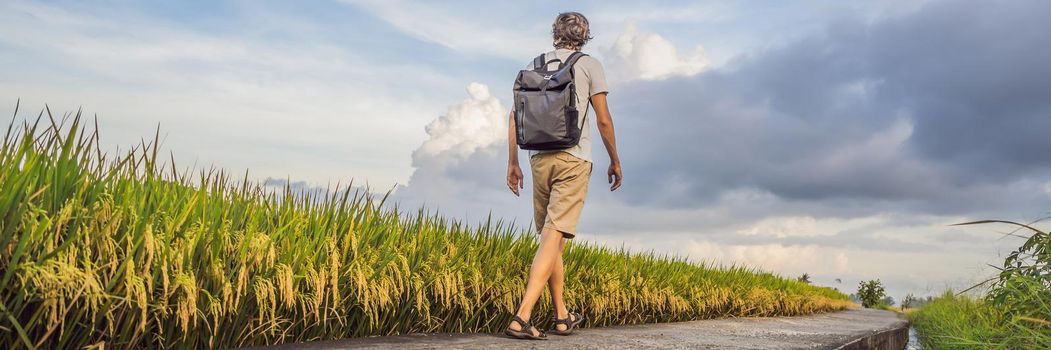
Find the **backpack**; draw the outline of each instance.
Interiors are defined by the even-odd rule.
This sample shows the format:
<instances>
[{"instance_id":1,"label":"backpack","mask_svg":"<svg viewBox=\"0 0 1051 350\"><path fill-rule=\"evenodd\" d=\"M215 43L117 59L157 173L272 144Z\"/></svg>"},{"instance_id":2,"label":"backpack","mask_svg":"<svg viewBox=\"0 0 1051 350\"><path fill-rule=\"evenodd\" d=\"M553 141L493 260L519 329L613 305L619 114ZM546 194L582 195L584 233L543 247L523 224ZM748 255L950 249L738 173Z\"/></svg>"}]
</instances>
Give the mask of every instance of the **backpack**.
<instances>
[{"instance_id":1,"label":"backpack","mask_svg":"<svg viewBox=\"0 0 1051 350\"><path fill-rule=\"evenodd\" d=\"M542 54L534 59L532 70L524 69L519 72L514 85L514 111L517 143L523 150L555 150L573 147L579 142L581 131L578 121L579 112L577 106L574 79L573 66L577 60L586 54L574 52L563 62L557 58L546 60L546 54ZM547 70L548 64L559 60L559 67L554 70Z\"/></svg>"}]
</instances>

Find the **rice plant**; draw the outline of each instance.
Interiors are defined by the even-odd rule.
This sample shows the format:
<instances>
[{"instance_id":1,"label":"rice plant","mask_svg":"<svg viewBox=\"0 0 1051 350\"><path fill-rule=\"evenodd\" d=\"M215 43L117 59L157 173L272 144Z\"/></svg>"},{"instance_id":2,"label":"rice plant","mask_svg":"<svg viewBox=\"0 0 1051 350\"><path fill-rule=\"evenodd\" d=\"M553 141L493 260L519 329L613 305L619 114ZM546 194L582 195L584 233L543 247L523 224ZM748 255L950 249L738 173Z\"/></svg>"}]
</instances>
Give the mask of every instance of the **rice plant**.
<instances>
[{"instance_id":1,"label":"rice plant","mask_svg":"<svg viewBox=\"0 0 1051 350\"><path fill-rule=\"evenodd\" d=\"M235 181L228 173L213 168L177 172L173 161L161 156L155 140L114 156L100 150L96 125L86 125L79 112L56 120L45 110L33 121L11 122L0 149L0 348L222 348L417 332L497 332L508 323L523 290L528 266L537 244L534 234L496 219L470 225L422 210L408 211L382 205L386 197L338 186L324 193L273 192L249 180ZM678 321L735 316L799 315L853 307L843 293L740 266L711 266L672 256L633 252L573 241L566 249L566 298L570 308L589 314L592 326ZM546 319L547 299L541 299L535 319Z\"/></svg>"}]
</instances>

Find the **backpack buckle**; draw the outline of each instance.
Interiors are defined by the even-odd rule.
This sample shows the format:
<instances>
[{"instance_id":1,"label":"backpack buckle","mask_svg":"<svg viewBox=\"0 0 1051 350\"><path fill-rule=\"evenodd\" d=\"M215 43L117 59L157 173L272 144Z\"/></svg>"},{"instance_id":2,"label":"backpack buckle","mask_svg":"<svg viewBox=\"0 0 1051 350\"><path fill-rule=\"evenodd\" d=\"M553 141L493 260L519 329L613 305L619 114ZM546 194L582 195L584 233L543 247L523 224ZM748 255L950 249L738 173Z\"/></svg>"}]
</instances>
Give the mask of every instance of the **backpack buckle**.
<instances>
[{"instance_id":1,"label":"backpack buckle","mask_svg":"<svg viewBox=\"0 0 1051 350\"><path fill-rule=\"evenodd\" d=\"M544 80L549 80L554 76L552 75L545 75L543 76Z\"/></svg>"}]
</instances>

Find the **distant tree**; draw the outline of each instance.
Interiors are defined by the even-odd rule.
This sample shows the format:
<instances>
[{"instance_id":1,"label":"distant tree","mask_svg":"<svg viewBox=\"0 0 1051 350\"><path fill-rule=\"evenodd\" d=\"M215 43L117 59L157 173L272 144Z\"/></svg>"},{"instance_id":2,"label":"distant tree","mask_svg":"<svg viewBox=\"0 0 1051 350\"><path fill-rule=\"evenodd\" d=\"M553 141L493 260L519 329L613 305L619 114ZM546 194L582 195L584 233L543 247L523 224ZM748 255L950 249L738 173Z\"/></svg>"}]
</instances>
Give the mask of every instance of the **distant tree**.
<instances>
[{"instance_id":1,"label":"distant tree","mask_svg":"<svg viewBox=\"0 0 1051 350\"><path fill-rule=\"evenodd\" d=\"M801 282L809 284L811 283L810 276L808 273L805 273L796 279L800 282Z\"/></svg>"},{"instance_id":2,"label":"distant tree","mask_svg":"<svg viewBox=\"0 0 1051 350\"><path fill-rule=\"evenodd\" d=\"M919 305L920 300L916 298L913 294L909 293L902 299L901 304L901 308L904 312L907 308L919 306L918 303Z\"/></svg>"},{"instance_id":3,"label":"distant tree","mask_svg":"<svg viewBox=\"0 0 1051 350\"><path fill-rule=\"evenodd\" d=\"M890 296L886 296L882 301L881 303L884 305L888 306L892 306L895 305L895 300L894 298Z\"/></svg>"},{"instance_id":4,"label":"distant tree","mask_svg":"<svg viewBox=\"0 0 1051 350\"><path fill-rule=\"evenodd\" d=\"M862 302L860 297L856 294L852 293L847 296L851 299L850 300L856 303L860 303Z\"/></svg>"},{"instance_id":5,"label":"distant tree","mask_svg":"<svg viewBox=\"0 0 1051 350\"><path fill-rule=\"evenodd\" d=\"M878 306L885 296L885 290L880 280L876 279L877 280L864 281L860 282L857 295L865 308L872 308Z\"/></svg>"}]
</instances>

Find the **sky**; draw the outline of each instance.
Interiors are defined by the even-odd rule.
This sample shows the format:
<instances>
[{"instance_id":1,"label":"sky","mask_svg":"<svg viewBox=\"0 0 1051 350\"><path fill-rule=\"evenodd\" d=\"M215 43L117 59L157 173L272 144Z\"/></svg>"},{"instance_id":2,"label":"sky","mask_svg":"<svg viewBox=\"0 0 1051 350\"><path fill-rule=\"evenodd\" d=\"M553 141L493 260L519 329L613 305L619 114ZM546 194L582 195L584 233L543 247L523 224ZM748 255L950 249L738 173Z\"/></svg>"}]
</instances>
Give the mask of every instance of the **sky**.
<instances>
[{"instance_id":1,"label":"sky","mask_svg":"<svg viewBox=\"0 0 1051 350\"><path fill-rule=\"evenodd\" d=\"M55 112L82 111L98 118L104 148L128 149L160 128L163 148L172 152L179 168L219 167L269 185L292 184L308 188L351 183L391 195L399 208L421 207L472 223L491 216L527 228L531 221L531 200L511 195L505 185L507 108L515 73L536 55L551 49L550 24L559 11L579 11L590 19L594 39L583 50L601 61L609 79L609 101L625 176L622 189L610 193L604 173L610 161L596 139L592 182L577 236L582 241L683 256L699 262L753 266L791 278L807 272L815 283L853 292L861 280L880 278L894 299L965 288L992 275L1004 256L1022 243L1003 226L960 227L949 224L988 218L1029 221L1048 215L1051 205L1051 69L1050 24L1051 2L1031 0L992 3L981 1L678 1L641 3L632 1L530 2L318 1L7 1L0 3L0 110L12 111L20 99L23 117L32 117L47 104Z\"/></svg>"}]
</instances>

